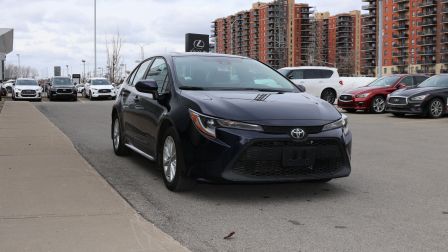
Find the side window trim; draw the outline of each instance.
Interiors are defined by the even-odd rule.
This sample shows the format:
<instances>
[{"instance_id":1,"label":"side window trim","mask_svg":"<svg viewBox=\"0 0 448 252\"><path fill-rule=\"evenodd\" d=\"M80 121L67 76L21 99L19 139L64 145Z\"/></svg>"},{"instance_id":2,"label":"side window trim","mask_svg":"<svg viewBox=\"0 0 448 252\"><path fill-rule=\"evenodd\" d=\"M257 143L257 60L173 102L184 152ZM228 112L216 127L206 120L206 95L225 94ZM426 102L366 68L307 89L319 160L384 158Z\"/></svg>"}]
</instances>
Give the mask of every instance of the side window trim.
<instances>
[{"instance_id":1,"label":"side window trim","mask_svg":"<svg viewBox=\"0 0 448 252\"><path fill-rule=\"evenodd\" d=\"M134 70L130 76L130 78L132 78L128 84L130 86L135 86L134 81L137 74L140 69L141 66L148 62L149 62L148 66L143 75L145 77L148 70L152 64L154 59L154 57L151 57L146 60L142 61Z\"/></svg>"}]
</instances>

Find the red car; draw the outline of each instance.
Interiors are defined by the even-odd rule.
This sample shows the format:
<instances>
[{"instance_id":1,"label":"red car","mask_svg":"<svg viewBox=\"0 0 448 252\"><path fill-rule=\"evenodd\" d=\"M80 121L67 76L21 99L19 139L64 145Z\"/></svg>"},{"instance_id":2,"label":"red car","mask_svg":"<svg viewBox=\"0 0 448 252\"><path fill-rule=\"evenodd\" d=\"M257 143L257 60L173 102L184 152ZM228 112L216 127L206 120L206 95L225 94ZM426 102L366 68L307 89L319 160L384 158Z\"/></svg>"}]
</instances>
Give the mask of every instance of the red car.
<instances>
[{"instance_id":1,"label":"red car","mask_svg":"<svg viewBox=\"0 0 448 252\"><path fill-rule=\"evenodd\" d=\"M386 99L387 95L397 90L397 89L414 87L416 86L428 78L428 76L420 75L393 75L380 78L374 81L367 86L348 91L340 95L338 101L338 106L348 112L353 112L360 110L369 111L375 113L384 113L386 106Z\"/></svg>"}]
</instances>

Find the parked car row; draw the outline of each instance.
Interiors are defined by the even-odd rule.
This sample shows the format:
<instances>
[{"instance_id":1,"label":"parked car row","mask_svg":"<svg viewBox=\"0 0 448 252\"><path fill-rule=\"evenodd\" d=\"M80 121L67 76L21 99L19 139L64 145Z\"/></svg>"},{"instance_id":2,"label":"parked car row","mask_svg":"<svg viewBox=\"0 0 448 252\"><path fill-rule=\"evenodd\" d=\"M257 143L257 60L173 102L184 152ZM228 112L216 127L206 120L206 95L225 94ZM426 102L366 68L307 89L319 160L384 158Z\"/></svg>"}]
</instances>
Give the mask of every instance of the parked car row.
<instances>
[{"instance_id":1,"label":"parked car row","mask_svg":"<svg viewBox=\"0 0 448 252\"><path fill-rule=\"evenodd\" d=\"M360 88L349 91L339 96L338 101L338 106L348 112L353 112L360 110L375 113L391 112L396 116L403 116L407 114L417 114L434 118L438 118L444 116L448 110L448 75L437 75L429 78L428 76L407 74L408 75L393 75L380 78L365 87Z\"/></svg>"}]
</instances>

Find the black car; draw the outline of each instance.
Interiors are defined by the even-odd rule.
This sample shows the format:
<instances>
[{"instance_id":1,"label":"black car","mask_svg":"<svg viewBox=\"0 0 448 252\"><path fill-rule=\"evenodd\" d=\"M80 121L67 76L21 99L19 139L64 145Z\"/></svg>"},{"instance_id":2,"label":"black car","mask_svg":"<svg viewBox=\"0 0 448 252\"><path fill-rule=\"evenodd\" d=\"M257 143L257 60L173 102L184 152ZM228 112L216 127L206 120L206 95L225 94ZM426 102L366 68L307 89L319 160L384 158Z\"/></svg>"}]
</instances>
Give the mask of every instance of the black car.
<instances>
[{"instance_id":1,"label":"black car","mask_svg":"<svg viewBox=\"0 0 448 252\"><path fill-rule=\"evenodd\" d=\"M77 101L77 90L69 77L53 77L48 84L47 91L47 95L50 101L52 101L56 99L61 100L67 100Z\"/></svg>"},{"instance_id":2,"label":"black car","mask_svg":"<svg viewBox=\"0 0 448 252\"><path fill-rule=\"evenodd\" d=\"M124 83L113 107L111 133L114 151L118 155L128 154L131 149L151 160L155 160L162 173L165 184L170 190L179 191L191 188L197 179L212 181L237 182L314 181L326 182L333 178L349 176L351 169L350 161L352 136L347 124L347 118L328 103L303 92L302 87L297 87L275 70L257 61L243 57L216 54L194 53L174 53L166 55L149 58L136 67Z\"/></svg>"},{"instance_id":3,"label":"black car","mask_svg":"<svg viewBox=\"0 0 448 252\"><path fill-rule=\"evenodd\" d=\"M396 116L403 116L406 114L417 114L434 118L439 118L443 116L447 113L448 87L448 75L443 74L434 76L426 80L415 88L404 89L393 92L387 99L387 107L386 111L392 113Z\"/></svg>"}]
</instances>

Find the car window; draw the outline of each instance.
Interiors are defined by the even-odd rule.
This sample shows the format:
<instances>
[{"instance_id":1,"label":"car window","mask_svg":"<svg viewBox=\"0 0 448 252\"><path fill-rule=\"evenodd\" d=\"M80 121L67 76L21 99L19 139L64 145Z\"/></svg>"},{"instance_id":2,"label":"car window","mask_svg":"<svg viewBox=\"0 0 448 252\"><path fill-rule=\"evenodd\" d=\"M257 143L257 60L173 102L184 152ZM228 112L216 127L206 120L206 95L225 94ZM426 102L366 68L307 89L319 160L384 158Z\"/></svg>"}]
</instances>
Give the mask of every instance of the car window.
<instances>
[{"instance_id":1,"label":"car window","mask_svg":"<svg viewBox=\"0 0 448 252\"><path fill-rule=\"evenodd\" d=\"M402 83L406 85L408 87L412 87L414 83L413 80L414 79L410 76L406 77L399 82Z\"/></svg>"},{"instance_id":2,"label":"car window","mask_svg":"<svg viewBox=\"0 0 448 252\"><path fill-rule=\"evenodd\" d=\"M332 74L333 76L333 71L329 70L317 69L305 69L304 72L304 79L326 79L331 78Z\"/></svg>"},{"instance_id":3,"label":"car window","mask_svg":"<svg viewBox=\"0 0 448 252\"><path fill-rule=\"evenodd\" d=\"M304 76L304 71L302 70L293 70L289 75L290 77L291 75L293 79L304 79L303 74Z\"/></svg>"},{"instance_id":4,"label":"car window","mask_svg":"<svg viewBox=\"0 0 448 252\"><path fill-rule=\"evenodd\" d=\"M194 88L224 90L232 90L265 89L276 90L286 92L297 91L294 85L278 72L259 62L251 59L237 57L215 56L217 57L201 56L182 56L180 57L173 57L174 65L174 70L173 74L176 78L181 88Z\"/></svg>"},{"instance_id":5,"label":"car window","mask_svg":"<svg viewBox=\"0 0 448 252\"><path fill-rule=\"evenodd\" d=\"M151 79L157 82L158 88L158 93L162 93L165 92L167 83L168 83L168 70L167 65L164 59L162 58L156 58L152 64L145 78L146 79Z\"/></svg>"},{"instance_id":6,"label":"car window","mask_svg":"<svg viewBox=\"0 0 448 252\"><path fill-rule=\"evenodd\" d=\"M414 86L417 86L418 85L427 79L429 77L423 76L415 76L414 79Z\"/></svg>"},{"instance_id":7,"label":"car window","mask_svg":"<svg viewBox=\"0 0 448 252\"><path fill-rule=\"evenodd\" d=\"M139 81L143 79L147 69L148 69L149 64L151 63L151 59L147 60L141 64L137 71L135 71L135 76L132 81L131 85L133 86Z\"/></svg>"}]
</instances>

